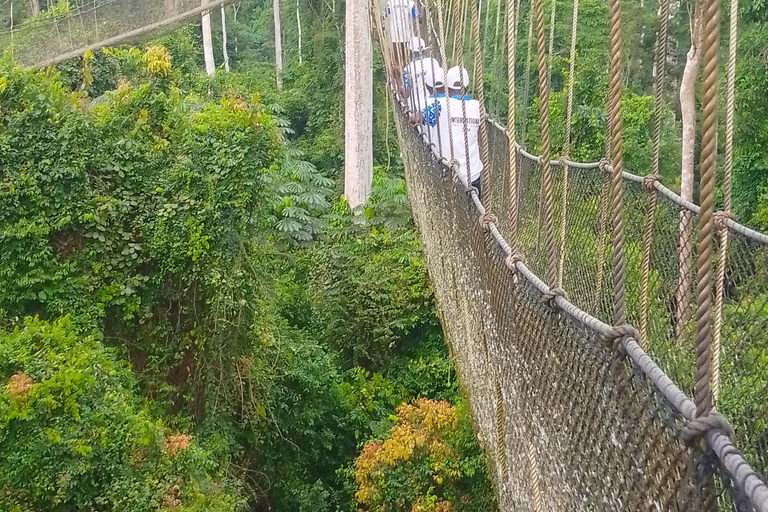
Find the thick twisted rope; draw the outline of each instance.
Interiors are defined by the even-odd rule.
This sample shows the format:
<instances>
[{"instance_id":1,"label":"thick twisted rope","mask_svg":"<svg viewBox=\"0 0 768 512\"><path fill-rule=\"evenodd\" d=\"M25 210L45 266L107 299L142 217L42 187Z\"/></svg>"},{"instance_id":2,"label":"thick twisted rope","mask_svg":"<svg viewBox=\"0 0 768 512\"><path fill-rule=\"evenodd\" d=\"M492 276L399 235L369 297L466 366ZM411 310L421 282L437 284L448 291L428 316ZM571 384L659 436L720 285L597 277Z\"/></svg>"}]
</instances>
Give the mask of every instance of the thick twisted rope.
<instances>
[{"instance_id":1,"label":"thick twisted rope","mask_svg":"<svg viewBox=\"0 0 768 512\"><path fill-rule=\"evenodd\" d=\"M731 0L729 27L729 58L727 68L726 110L725 133L726 137L725 146L725 156L723 188L724 213L731 213L731 189L733 157L735 78L736 57L738 30L738 0ZM714 329L712 343L711 380L711 388L713 405L716 405L719 398L720 386L720 355L723 301L724 295L725 272L729 230L724 224L718 227L719 239L719 256L717 262L717 268L714 323Z\"/></svg>"},{"instance_id":2,"label":"thick twisted rope","mask_svg":"<svg viewBox=\"0 0 768 512\"><path fill-rule=\"evenodd\" d=\"M549 35L548 58L548 68L549 72L548 76L551 76L553 67L553 60L554 44L555 30L556 8L556 0L552 0L550 15L550 30Z\"/></svg>"},{"instance_id":3,"label":"thick twisted rope","mask_svg":"<svg viewBox=\"0 0 768 512\"><path fill-rule=\"evenodd\" d=\"M539 100L539 114L541 129L541 150L540 163L542 170L542 186L545 223L545 234L547 258L548 263L547 268L548 283L554 286L557 276L554 231L553 196L550 162L549 117L549 85L548 74L549 70L545 46L544 23L542 0L534 0L534 6L536 21L537 55Z\"/></svg>"},{"instance_id":4,"label":"thick twisted rope","mask_svg":"<svg viewBox=\"0 0 768 512\"><path fill-rule=\"evenodd\" d=\"M638 341L642 348L646 349L648 330L648 306L649 300L648 293L650 274L651 242L657 198L655 184L659 177L660 140L661 126L662 93L666 72L666 58L668 15L668 0L660 0L659 13L660 22L655 43L654 68L654 126L652 142L652 160L651 173L644 179L643 184L648 193L648 204L642 237L641 275L640 292L640 308L639 331L640 337Z\"/></svg>"},{"instance_id":5,"label":"thick twisted rope","mask_svg":"<svg viewBox=\"0 0 768 512\"><path fill-rule=\"evenodd\" d=\"M462 118L464 121L463 138L465 155L470 155L466 122L467 116L465 96L462 95L461 103L462 109ZM463 16L457 7L454 11L454 30L462 35L461 41L463 41L463 35L464 31L463 24ZM463 49L463 45L461 42L455 45L456 54L455 58L460 69L464 69ZM463 171L466 175L466 190L469 191L471 186L471 174L468 163ZM466 1L461 8L463 13ZM457 1L453 0L454 4Z\"/></svg>"},{"instance_id":6,"label":"thick twisted rope","mask_svg":"<svg viewBox=\"0 0 768 512\"><path fill-rule=\"evenodd\" d=\"M621 19L620 0L609 0L609 16L610 38L609 61L609 89L608 93L610 136L610 156L613 169L611 180L613 234L613 254L612 265L613 279L614 325L625 324L624 291L624 265L623 248L624 240L622 172L623 168L622 145L621 96L621 63L620 59L621 35Z\"/></svg>"},{"instance_id":7,"label":"thick twisted rope","mask_svg":"<svg viewBox=\"0 0 768 512\"><path fill-rule=\"evenodd\" d=\"M470 0L471 24L471 28L474 50L474 63L475 85L477 92L476 96L479 103L480 118L479 133L479 137L480 155L483 166L483 170L481 174L481 186L483 191L482 200L487 211L491 210L491 169L489 163L489 150L487 128L485 121L485 103L482 48L480 38L479 16L477 2L473 0Z\"/></svg>"},{"instance_id":8,"label":"thick twisted rope","mask_svg":"<svg viewBox=\"0 0 768 512\"><path fill-rule=\"evenodd\" d=\"M526 138L528 115L528 106L530 94L531 58L533 36L533 22L534 18L533 13L529 8L529 19L527 35L526 69L525 71L526 77L522 107L523 107L520 136L521 144L524 148Z\"/></svg>"},{"instance_id":9,"label":"thick twisted rope","mask_svg":"<svg viewBox=\"0 0 768 512\"><path fill-rule=\"evenodd\" d=\"M711 263L713 244L713 220L716 159L717 113L717 89L720 5L719 0L703 0L703 91L701 123L700 192L699 232L698 241L697 272L696 347L696 366L694 386L694 401L696 405L696 418L702 418L711 412L711 397L709 389L711 330L710 325L711 291ZM704 511L713 512L717 509L711 475L702 482L702 492L704 500Z\"/></svg>"},{"instance_id":10,"label":"thick twisted rope","mask_svg":"<svg viewBox=\"0 0 768 512\"><path fill-rule=\"evenodd\" d=\"M438 15L438 30L440 41L439 48L442 67L444 75L447 74L448 66L448 61L445 50L445 36L444 21L442 15ZM455 163L455 151L454 146L453 131L449 129L448 134L451 167L454 173L457 171ZM446 101L446 108L448 119L451 119L450 102ZM438 0L438 10L444 10L442 0Z\"/></svg>"},{"instance_id":11,"label":"thick twisted rope","mask_svg":"<svg viewBox=\"0 0 768 512\"><path fill-rule=\"evenodd\" d=\"M711 339L710 320L711 296L711 264L713 240L713 222L716 157L717 79L720 5L718 0L703 0L703 92L701 124L700 191L700 202L697 271L696 349L696 367L694 389L694 398L697 416L704 416L710 412L711 402L708 387L710 364L709 352Z\"/></svg>"},{"instance_id":12,"label":"thick twisted rope","mask_svg":"<svg viewBox=\"0 0 768 512\"><path fill-rule=\"evenodd\" d=\"M543 498L541 488L539 470L534 446L530 436L526 441L526 457L528 464L528 470L533 498L533 508L534 512L543 512Z\"/></svg>"},{"instance_id":13,"label":"thick twisted rope","mask_svg":"<svg viewBox=\"0 0 768 512\"><path fill-rule=\"evenodd\" d=\"M509 243L512 255L518 251L517 243L518 206L517 187L518 172L517 161L515 118L516 111L515 98L516 79L515 72L515 60L517 44L517 26L519 11L519 0L515 9L511 0L507 0L506 8L507 24L507 40L508 44L507 57L507 88L508 92L507 103L507 116L509 187L509 214L510 220Z\"/></svg>"},{"instance_id":14,"label":"thick twisted rope","mask_svg":"<svg viewBox=\"0 0 768 512\"><path fill-rule=\"evenodd\" d=\"M645 351L647 345L648 333L648 304L649 300L648 293L650 273L650 267L651 245L654 221L657 199L655 184L659 177L655 172L645 177L643 181L643 187L648 191L648 205L642 233L641 269L640 298L639 337L637 341Z\"/></svg>"},{"instance_id":15,"label":"thick twisted rope","mask_svg":"<svg viewBox=\"0 0 768 512\"><path fill-rule=\"evenodd\" d=\"M558 268L558 286L563 286L567 217L567 204L569 181L569 167L563 160L570 157L571 136L572 128L574 87L575 81L576 41L577 33L579 0L574 0L573 6L569 60L569 77L567 87L567 102L565 132L565 137L563 155L561 166L563 175L562 181L561 202L560 237L560 258Z\"/></svg>"}]
</instances>

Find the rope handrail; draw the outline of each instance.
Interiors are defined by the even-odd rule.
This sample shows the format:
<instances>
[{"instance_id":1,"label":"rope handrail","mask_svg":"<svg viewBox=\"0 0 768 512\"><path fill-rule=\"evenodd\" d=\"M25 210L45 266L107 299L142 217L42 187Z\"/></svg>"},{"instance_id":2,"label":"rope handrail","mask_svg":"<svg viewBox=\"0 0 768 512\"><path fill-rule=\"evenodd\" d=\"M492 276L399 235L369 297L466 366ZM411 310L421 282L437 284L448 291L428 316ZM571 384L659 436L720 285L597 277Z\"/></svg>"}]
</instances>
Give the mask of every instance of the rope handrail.
<instances>
[{"instance_id":1,"label":"rope handrail","mask_svg":"<svg viewBox=\"0 0 768 512\"><path fill-rule=\"evenodd\" d=\"M698 215L700 206L683 198L657 180L654 184L654 188L661 194L678 206ZM733 231L768 246L768 234L760 232L732 219L724 219L725 225ZM580 162L567 159L550 159L550 164L556 169L561 162L573 168L584 169L597 169L600 165L600 161L588 162ZM529 152L519 144L514 143L519 154L537 163L541 161L541 157ZM627 171L622 171L623 179L639 184L643 182L644 177ZM508 137L507 129L497 121L487 116L486 120L503 134ZM608 163L605 168L612 170L612 166Z\"/></svg>"}]
</instances>

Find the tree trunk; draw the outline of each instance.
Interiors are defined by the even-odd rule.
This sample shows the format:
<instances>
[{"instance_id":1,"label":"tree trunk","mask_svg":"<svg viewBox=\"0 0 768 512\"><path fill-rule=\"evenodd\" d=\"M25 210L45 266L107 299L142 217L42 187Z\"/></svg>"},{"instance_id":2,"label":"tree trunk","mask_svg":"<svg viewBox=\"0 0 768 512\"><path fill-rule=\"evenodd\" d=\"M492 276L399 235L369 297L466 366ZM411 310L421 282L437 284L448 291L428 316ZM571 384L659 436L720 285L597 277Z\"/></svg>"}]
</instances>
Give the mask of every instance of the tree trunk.
<instances>
[{"instance_id":1,"label":"tree trunk","mask_svg":"<svg viewBox=\"0 0 768 512\"><path fill-rule=\"evenodd\" d=\"M283 67L282 60L281 22L280 17L279 4L279 0L273 0L273 8L275 39L275 58L276 76L277 88L282 89L282 71Z\"/></svg>"},{"instance_id":2,"label":"tree trunk","mask_svg":"<svg viewBox=\"0 0 768 512\"><path fill-rule=\"evenodd\" d=\"M698 15L691 22L692 43L688 53L685 67L682 76L679 95L680 99L682 123L681 189L680 195L684 200L692 202L693 198L695 142L696 128L696 115L695 92L701 57L700 52ZM676 337L680 342L683 328L689 319L690 313L691 289L691 276L693 260L693 252L692 239L693 230L692 213L687 210L681 210L680 214L679 235L679 266L678 283L675 300L675 330Z\"/></svg>"},{"instance_id":3,"label":"tree trunk","mask_svg":"<svg viewBox=\"0 0 768 512\"><path fill-rule=\"evenodd\" d=\"M176 13L175 12L175 0L164 0L164 12L166 17L171 16Z\"/></svg>"},{"instance_id":4,"label":"tree trunk","mask_svg":"<svg viewBox=\"0 0 768 512\"><path fill-rule=\"evenodd\" d=\"M37 15L40 11L40 9L39 0L30 0L30 4L31 10L33 16Z\"/></svg>"},{"instance_id":5,"label":"tree trunk","mask_svg":"<svg viewBox=\"0 0 768 512\"><path fill-rule=\"evenodd\" d=\"M222 5L220 10L221 16L222 40L222 45L224 62L225 70L228 73L230 70L229 59L227 45L227 39L226 18L225 7L226 6Z\"/></svg>"},{"instance_id":6,"label":"tree trunk","mask_svg":"<svg viewBox=\"0 0 768 512\"><path fill-rule=\"evenodd\" d=\"M297 20L298 42L298 59L299 65L303 65L302 44L302 29L300 13L300 0L296 0L296 16Z\"/></svg>"},{"instance_id":7,"label":"tree trunk","mask_svg":"<svg viewBox=\"0 0 768 512\"><path fill-rule=\"evenodd\" d=\"M239 8L239 5L233 5L233 20L235 24L236 27L237 25L237 16ZM236 56L238 53L238 43L237 32L236 30L234 39L235 51Z\"/></svg>"},{"instance_id":8,"label":"tree trunk","mask_svg":"<svg viewBox=\"0 0 768 512\"><path fill-rule=\"evenodd\" d=\"M345 197L349 205L353 209L365 203L371 190L373 158L372 143L372 112L373 106L372 81L372 55L370 29L370 3L365 1L346 1L345 68L345 103L344 107L345 125Z\"/></svg>"},{"instance_id":9,"label":"tree trunk","mask_svg":"<svg viewBox=\"0 0 768 512\"><path fill-rule=\"evenodd\" d=\"M215 73L215 63L212 42L211 29L210 12L205 12L202 16L202 28L203 42L204 58L206 71L209 76L213 76ZM201 5L205 5L210 2L207 0L201 0Z\"/></svg>"}]
</instances>

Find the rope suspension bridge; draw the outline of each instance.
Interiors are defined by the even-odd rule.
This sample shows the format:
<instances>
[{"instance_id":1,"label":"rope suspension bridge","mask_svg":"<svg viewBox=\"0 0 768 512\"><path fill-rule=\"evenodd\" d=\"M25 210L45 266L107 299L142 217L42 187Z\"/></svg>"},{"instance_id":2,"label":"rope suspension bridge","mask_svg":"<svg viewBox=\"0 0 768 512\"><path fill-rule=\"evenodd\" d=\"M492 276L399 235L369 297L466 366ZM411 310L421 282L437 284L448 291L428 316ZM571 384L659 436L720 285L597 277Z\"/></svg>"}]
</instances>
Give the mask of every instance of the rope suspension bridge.
<instances>
[{"instance_id":1,"label":"rope suspension bridge","mask_svg":"<svg viewBox=\"0 0 768 512\"><path fill-rule=\"evenodd\" d=\"M374 0L372 8L373 30L381 45L414 218L419 229L444 331L472 406L479 436L492 460L501 510L577 510L768 511L768 426L765 419L768 400L768 265L768 237L741 224L731 214L737 1L730 1L725 89L725 138L721 210L715 211L720 13L718 0L701 0L703 60L699 205L685 199L662 184L660 170L670 6L668 0L659 0L652 73L654 101L650 167L640 176L625 170L622 142L622 21L620 0L609 0L605 157L593 162L577 162L572 155L585 154L574 142L576 71L578 67L579 0L572 1L563 142L553 146L549 107L557 13L551 1L548 27L545 0L418 0ZM52 65L90 49L158 34L231 0L216 0L203 5L186 0L158 2L94 0L14 26L12 9L9 29L0 33L0 46L13 49L16 60L25 65ZM468 159L467 98L462 94L460 111L446 116L463 119L464 131L433 138L430 130L408 121L429 91L413 91L405 98L398 76L411 60L403 34L425 39L433 54L430 73L471 63L474 95L479 104L478 150L482 164L479 192L453 154L462 145ZM528 127L531 106L538 111L538 126ZM535 152L526 149L526 137L536 133ZM535 100L530 76L537 76ZM401 7L406 16L391 15Z\"/></svg>"},{"instance_id":2,"label":"rope suspension bridge","mask_svg":"<svg viewBox=\"0 0 768 512\"><path fill-rule=\"evenodd\" d=\"M391 17L393 2L374 4L376 28L387 69L400 70L412 60L401 34L426 39L442 70L422 70L445 75L449 67L471 61L481 120L477 142L483 170L478 191L462 173L470 172L451 155L469 139L465 95L460 112L446 116L464 116L463 133L450 133L450 148L423 123L413 126L414 110L419 110L419 90L406 97L396 71L388 75L412 209L420 232L444 330L472 405L480 438L493 460L501 510L768 510L765 442L766 369L748 362L766 349L765 275L761 263L768 237L735 221L731 209L737 2L732 2L726 94L726 137L722 211L714 210L719 17L719 2L708 0L703 5L703 95L701 121L700 205L687 201L661 183L659 169L669 7L668 0L660 0L653 69L654 105L651 167L643 177L626 171L623 166L621 100L621 17L619 0L608 1L609 27L606 157L587 164L571 160L579 0L573 0L564 143L555 159L550 144L549 98L556 8L552 2L547 40L543 0L529 1L526 68L535 61L538 81L539 155L524 149L531 73L526 69L523 105L516 103L517 39L525 14L521 0L496 3L495 24L488 4L481 24L482 1L438 0L410 5L411 16ZM485 98L484 63L490 61L497 70L506 53L506 111ZM736 407L733 383L749 372L756 393ZM506 128L493 119L492 113L506 118ZM523 110L519 141L516 119Z\"/></svg>"}]
</instances>

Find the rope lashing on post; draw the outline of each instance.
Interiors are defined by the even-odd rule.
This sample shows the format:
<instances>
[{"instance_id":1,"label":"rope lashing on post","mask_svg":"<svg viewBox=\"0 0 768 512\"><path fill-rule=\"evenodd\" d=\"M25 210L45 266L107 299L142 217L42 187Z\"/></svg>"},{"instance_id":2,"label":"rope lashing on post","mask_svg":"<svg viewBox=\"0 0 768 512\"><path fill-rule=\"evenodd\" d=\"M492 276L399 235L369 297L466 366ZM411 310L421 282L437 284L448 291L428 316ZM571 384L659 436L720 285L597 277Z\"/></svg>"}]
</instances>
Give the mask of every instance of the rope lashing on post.
<instances>
[{"instance_id":1,"label":"rope lashing on post","mask_svg":"<svg viewBox=\"0 0 768 512\"><path fill-rule=\"evenodd\" d=\"M543 294L541 300L546 304L554 308L554 301L557 297L561 297L567 300L567 293L563 288L559 287L549 288L549 290Z\"/></svg>"},{"instance_id":2,"label":"rope lashing on post","mask_svg":"<svg viewBox=\"0 0 768 512\"><path fill-rule=\"evenodd\" d=\"M610 328L602 337L603 342L608 346L615 347L617 343L621 343L624 339L629 338L639 340L640 336L638 331L631 324L620 324L622 325L611 326ZM623 352L623 348L619 349Z\"/></svg>"},{"instance_id":3,"label":"rope lashing on post","mask_svg":"<svg viewBox=\"0 0 768 512\"><path fill-rule=\"evenodd\" d=\"M506 267L514 272L517 272L517 263L520 262L525 264L526 262L524 255L516 252L512 252L505 257L505 263Z\"/></svg>"},{"instance_id":4,"label":"rope lashing on post","mask_svg":"<svg viewBox=\"0 0 768 512\"><path fill-rule=\"evenodd\" d=\"M490 230L490 223L498 224L498 220L496 216L491 212L487 210L481 214L479 219L479 223L482 228L486 232Z\"/></svg>"},{"instance_id":5,"label":"rope lashing on post","mask_svg":"<svg viewBox=\"0 0 768 512\"><path fill-rule=\"evenodd\" d=\"M682 428L680 434L681 440L687 444L694 445L704 438L709 431L714 430L720 430L728 436L733 438L735 434L733 427L729 421L724 416L718 412L713 410L706 415L686 422Z\"/></svg>"}]
</instances>

